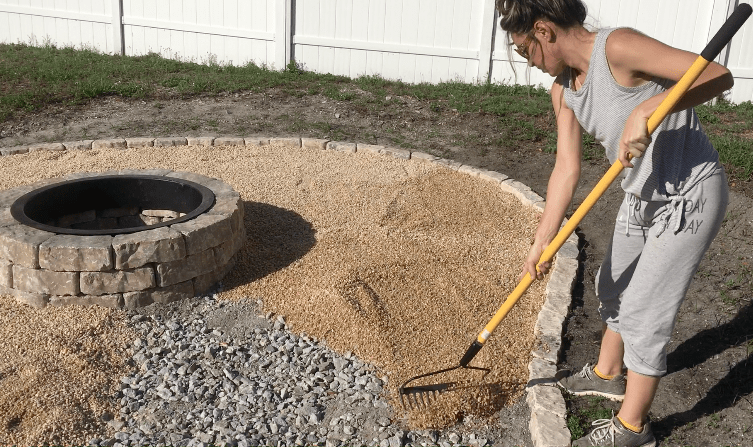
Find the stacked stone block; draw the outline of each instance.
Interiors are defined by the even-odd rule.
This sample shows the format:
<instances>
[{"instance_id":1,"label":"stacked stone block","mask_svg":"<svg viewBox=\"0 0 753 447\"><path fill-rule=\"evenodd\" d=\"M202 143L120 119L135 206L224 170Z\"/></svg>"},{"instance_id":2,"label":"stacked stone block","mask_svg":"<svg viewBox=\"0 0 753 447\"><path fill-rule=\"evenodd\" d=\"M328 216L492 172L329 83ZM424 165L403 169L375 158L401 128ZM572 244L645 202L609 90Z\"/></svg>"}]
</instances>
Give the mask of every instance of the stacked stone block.
<instances>
[{"instance_id":1,"label":"stacked stone block","mask_svg":"<svg viewBox=\"0 0 753 447\"><path fill-rule=\"evenodd\" d=\"M36 307L68 305L97 305L116 308L136 308L156 302L165 303L192 297L206 291L223 277L233 267L235 256L246 239L242 202L239 194L222 181L192 173L162 170L158 175L185 178L207 187L215 193L215 202L212 208L192 220L133 233L110 236L89 236L67 235L39 230L19 223L10 214L10 208L15 200L35 188L80 177L81 173L0 192L0 292ZM141 210L142 215L162 219L176 218L167 210ZM155 171L139 171L129 170L103 173L95 175L155 175Z\"/></svg>"}]
</instances>

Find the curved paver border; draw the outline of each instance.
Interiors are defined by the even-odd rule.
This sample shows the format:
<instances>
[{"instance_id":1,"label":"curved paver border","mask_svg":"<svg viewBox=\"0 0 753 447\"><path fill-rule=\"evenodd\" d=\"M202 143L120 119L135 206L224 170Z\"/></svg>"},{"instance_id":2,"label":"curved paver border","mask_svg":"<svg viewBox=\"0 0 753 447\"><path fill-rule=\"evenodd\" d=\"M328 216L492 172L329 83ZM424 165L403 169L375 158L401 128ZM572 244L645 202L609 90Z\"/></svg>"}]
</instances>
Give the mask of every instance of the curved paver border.
<instances>
[{"instance_id":1,"label":"curved paver border","mask_svg":"<svg viewBox=\"0 0 753 447\"><path fill-rule=\"evenodd\" d=\"M573 233L556 255L555 262L546 289L546 300L538 316L535 328L537 337L529 366L529 379L526 398L531 414L529 428L534 447L547 447L570 446L570 433L566 425L566 405L560 392L553 384L560 352L563 326L569 310L578 267L578 237ZM280 144L289 147L369 153L438 164L465 174L498 184L501 189L516 196L523 205L542 212L544 207L544 199L522 183L504 174L479 168L420 152L377 145L295 137L271 138L247 137L173 137L161 138L139 137L25 145L0 149L0 155L6 156L41 150L59 151L110 148L125 149L130 148L180 146L261 146L271 144Z\"/></svg>"}]
</instances>

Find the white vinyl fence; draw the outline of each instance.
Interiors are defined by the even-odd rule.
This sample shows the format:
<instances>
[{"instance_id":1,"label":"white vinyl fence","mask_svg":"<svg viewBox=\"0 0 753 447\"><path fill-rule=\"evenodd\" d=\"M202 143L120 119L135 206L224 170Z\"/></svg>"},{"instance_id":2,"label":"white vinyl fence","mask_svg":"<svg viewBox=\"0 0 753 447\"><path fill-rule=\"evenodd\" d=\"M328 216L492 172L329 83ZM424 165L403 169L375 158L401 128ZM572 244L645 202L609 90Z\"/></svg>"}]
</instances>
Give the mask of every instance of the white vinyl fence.
<instances>
[{"instance_id":1,"label":"white vinyl fence","mask_svg":"<svg viewBox=\"0 0 753 447\"><path fill-rule=\"evenodd\" d=\"M198 62L241 65L251 62L280 70L292 60L311 71L355 77L366 74L413 83L457 80L465 82L528 83L550 87L553 78L534 69L529 70L517 55L513 55L514 72L510 63L506 35L498 27L493 0L0 0L0 42L51 43L60 46L87 47L110 54L141 55L154 52L167 57ZM588 7L587 25L594 27L631 26L670 45L698 53L740 1L736 0L584 0ZM730 68L737 82L729 97L734 102L750 101L753 97L753 20L749 20L717 60Z\"/></svg>"}]
</instances>

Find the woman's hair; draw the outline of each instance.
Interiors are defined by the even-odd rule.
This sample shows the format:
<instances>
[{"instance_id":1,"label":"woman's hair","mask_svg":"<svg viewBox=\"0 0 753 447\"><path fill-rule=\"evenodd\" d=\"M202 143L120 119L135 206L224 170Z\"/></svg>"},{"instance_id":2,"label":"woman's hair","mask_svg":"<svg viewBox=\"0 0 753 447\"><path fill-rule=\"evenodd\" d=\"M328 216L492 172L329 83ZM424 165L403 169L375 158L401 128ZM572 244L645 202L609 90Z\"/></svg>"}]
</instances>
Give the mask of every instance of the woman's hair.
<instances>
[{"instance_id":1,"label":"woman's hair","mask_svg":"<svg viewBox=\"0 0 753 447\"><path fill-rule=\"evenodd\" d=\"M513 43L511 33L523 35L532 31L536 20L547 20L564 29L583 25L587 15L586 5L581 0L495 0L496 8L500 18L500 27L507 32L507 46L508 58L513 72L517 78L517 72L513 60L512 49ZM526 70L526 80L530 85L530 63ZM538 41L534 40L534 44L538 44Z\"/></svg>"},{"instance_id":2,"label":"woman's hair","mask_svg":"<svg viewBox=\"0 0 753 447\"><path fill-rule=\"evenodd\" d=\"M532 30L535 22L542 19L550 21L562 28L569 28L574 26L583 25L587 13L585 4L580 0L496 0L496 7L500 17L500 27L509 33L526 34Z\"/></svg>"}]
</instances>

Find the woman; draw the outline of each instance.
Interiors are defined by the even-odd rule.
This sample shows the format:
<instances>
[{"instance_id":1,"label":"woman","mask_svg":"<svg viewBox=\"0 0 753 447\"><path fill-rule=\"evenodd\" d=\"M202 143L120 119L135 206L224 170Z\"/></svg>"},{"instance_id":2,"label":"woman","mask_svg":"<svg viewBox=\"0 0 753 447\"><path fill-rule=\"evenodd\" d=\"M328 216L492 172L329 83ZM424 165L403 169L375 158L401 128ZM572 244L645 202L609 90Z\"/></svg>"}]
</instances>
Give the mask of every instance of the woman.
<instances>
[{"instance_id":1,"label":"woman","mask_svg":"<svg viewBox=\"0 0 753 447\"><path fill-rule=\"evenodd\" d=\"M619 160L626 168L621 184L626 196L619 211L611 244L597 276L596 285L604 327L598 362L560 380L559 385L576 395L600 395L623 401L619 414L609 420L595 421L596 429L572 445L651 446L657 445L647 417L661 376L666 375L666 350L679 308L695 271L721 225L728 202L727 181L717 153L702 130L693 107L714 98L733 86L733 78L727 69L712 62L651 137L647 130L647 120L698 56L675 48L628 28L588 30L583 26L587 11L581 0L497 0L500 22L516 52L534 66L556 78L550 92L557 122L557 154L547 191L546 205L522 271L540 279L550 270L549 262L536 266L542 252L557 234L578 183L581 168L582 134L584 129L605 147L609 161Z\"/></svg>"}]
</instances>

